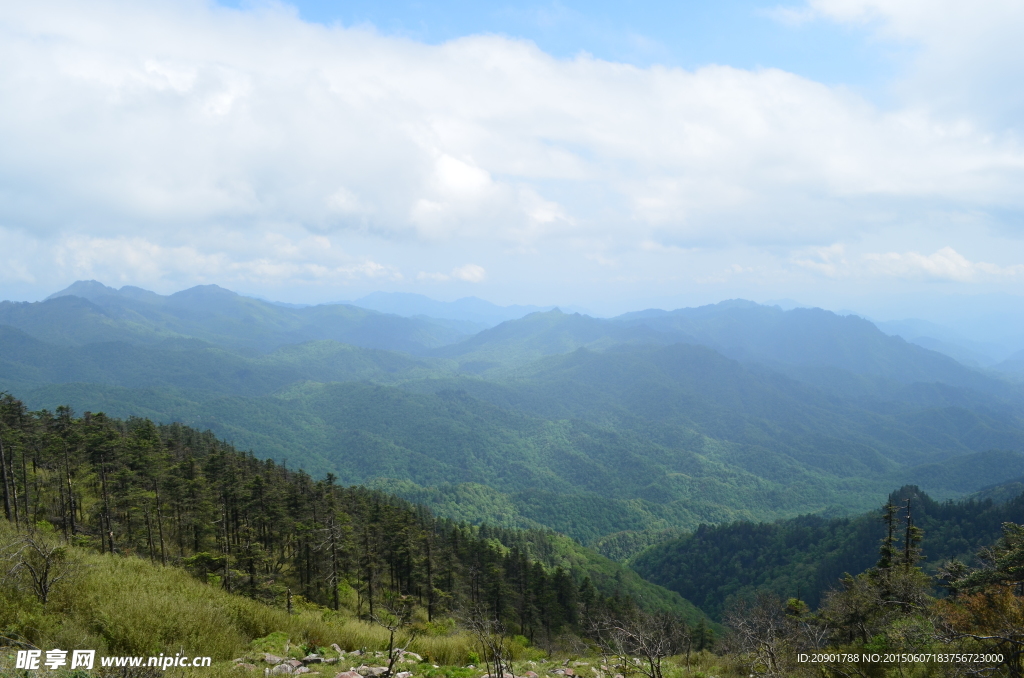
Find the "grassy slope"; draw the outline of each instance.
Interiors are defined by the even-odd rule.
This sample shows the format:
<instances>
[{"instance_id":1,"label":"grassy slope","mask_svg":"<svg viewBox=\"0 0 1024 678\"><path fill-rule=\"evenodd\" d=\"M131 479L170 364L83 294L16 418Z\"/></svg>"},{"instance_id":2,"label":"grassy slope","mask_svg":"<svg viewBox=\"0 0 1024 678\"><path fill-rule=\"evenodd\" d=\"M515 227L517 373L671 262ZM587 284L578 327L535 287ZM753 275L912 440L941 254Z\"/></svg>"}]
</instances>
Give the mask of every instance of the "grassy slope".
<instances>
[{"instance_id":1,"label":"grassy slope","mask_svg":"<svg viewBox=\"0 0 1024 678\"><path fill-rule=\"evenodd\" d=\"M67 559L72 575L54 587L50 600L44 606L25 586L10 578L0 582L0 633L9 638L21 638L41 648L65 647L97 650L98 656L116 655L152 656L183 651L191 656L210 656L220 663L246 654L261 646L253 641L277 632L289 638L301 657L301 646L325 647L334 642L347 651L361 648L378 649L386 646L386 633L380 628L354 619L354 595L342 598L343 608L339 613L307 605L295 597L296 613L290 616L283 609L225 592L221 587L204 584L181 569L151 563L140 558L98 555L94 551L69 546ZM694 624L704 615L676 593L642 580L637 574L587 550L562 535L530 534L530 551L546 565L588 574L599 589L631 597L648 609L672 611ZM423 635L409 648L440 664L467 664L473 640L456 630L452 633ZM6 521L0 521L0 553L9 554L17 536Z\"/></svg>"},{"instance_id":2,"label":"grassy slope","mask_svg":"<svg viewBox=\"0 0 1024 678\"><path fill-rule=\"evenodd\" d=\"M211 656L215 667L194 672L200 676L240 675L230 660L237 657L259 657L261 648L283 654L283 647L269 647L259 640L274 634L291 640L292 656L305 656L304 647L325 648L334 642L347 651L365 648L372 650L387 648L387 632L379 627L356 620L350 608L335 612L306 605L296 596L294 614L290 615L281 607L269 606L203 583L178 568L156 565L135 557L111 557L72 547L69 554L76 574L55 588L51 600L44 606L24 588L5 582L0 588L0 633L9 638L22 638L40 648L96 649L98 656L152 656L182 652L190 656ZM443 665L466 665L474 641L459 630L447 634L422 636L409 648ZM13 666L13 653L0 652L0 675ZM0 546L9 544L13 535L0 520Z\"/></svg>"}]
</instances>

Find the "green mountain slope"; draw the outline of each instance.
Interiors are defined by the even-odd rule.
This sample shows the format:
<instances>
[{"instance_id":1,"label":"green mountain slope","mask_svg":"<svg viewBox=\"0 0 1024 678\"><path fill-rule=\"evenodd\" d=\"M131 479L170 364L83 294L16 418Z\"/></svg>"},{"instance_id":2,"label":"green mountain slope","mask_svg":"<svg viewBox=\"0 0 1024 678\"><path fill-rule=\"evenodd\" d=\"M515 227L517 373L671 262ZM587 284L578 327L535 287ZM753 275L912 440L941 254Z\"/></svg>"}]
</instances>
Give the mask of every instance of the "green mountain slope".
<instances>
[{"instance_id":1,"label":"green mountain slope","mask_svg":"<svg viewBox=\"0 0 1024 678\"><path fill-rule=\"evenodd\" d=\"M251 396L269 394L295 383L308 380L337 381L370 380L380 382L442 374L448 369L438 359L419 359L405 354L358 347L333 341L315 341L282 347L268 354L243 355L196 339L168 339L152 344L137 344L122 342L98 342L77 346L61 347L45 343L18 329L0 325L0 379L13 383L37 384L90 383L135 388L167 388L192 389L213 393Z\"/></svg>"},{"instance_id":2,"label":"green mountain slope","mask_svg":"<svg viewBox=\"0 0 1024 678\"><path fill-rule=\"evenodd\" d=\"M135 287L117 291L91 281L78 283L42 302L32 303L0 302L0 324L17 328L41 340L58 345L69 346L100 342L152 343L169 338L197 338L223 347L267 352L282 346L316 340L332 340L361 346L417 353L459 340L467 335L450 321L436 322L422 318L405 318L346 305L330 305L290 308L239 295L214 285L199 286L164 297Z\"/></svg>"},{"instance_id":3,"label":"green mountain slope","mask_svg":"<svg viewBox=\"0 0 1024 678\"><path fill-rule=\"evenodd\" d=\"M857 316L840 316L825 310L799 308L788 311L741 300L733 300L713 305L666 312L651 311L627 314L614 319L614 323L668 333L678 333L693 337L694 342L712 347L726 355L745 362L838 368L857 375L875 375L900 383L939 382L982 390L1011 391L1005 383L988 377L961 364L949 357L884 333L872 323Z\"/></svg>"},{"instance_id":4,"label":"green mountain slope","mask_svg":"<svg viewBox=\"0 0 1024 678\"><path fill-rule=\"evenodd\" d=\"M544 532L498 531L453 524L392 496L357 487L341 488L333 477L320 480L240 452L209 434L176 424L162 427L139 418L121 422L99 414L74 418L69 411L30 413L15 398L0 396L0 434L5 442L1 493L4 498L0 522L34 526L63 535L65 540L113 555L138 555L187 568L201 578L262 600L281 598L287 585L308 600L337 609L342 591L360 590L364 605L388 591L428 601L428 614L451 614L472 603L487 604L495 617L515 622L525 635L552 636L562 630L580 632L576 596L591 595L591 604L600 607L608 597L634 601L643 609L669 611L695 622L703 615L678 595L641 580L635 573L559 535ZM23 625L25 620L7 616L0 604L0 626ZM59 500L69 487L75 503Z\"/></svg>"},{"instance_id":5,"label":"green mountain slope","mask_svg":"<svg viewBox=\"0 0 1024 678\"><path fill-rule=\"evenodd\" d=\"M102 410L124 416L158 414L212 430L242 446L318 473L332 472L345 482L405 481L386 487L450 516L522 527L545 525L589 542L609 533L744 519L764 519L824 510L857 511L873 506L893 482L923 478L941 494L968 491L1024 473L1024 458L1014 452L980 453L971 448L999 435L1013 443L1013 422L990 419L989 436L979 436L980 414L949 419L963 427L946 426L943 449L914 435L919 421L861 411L780 376L748 368L701 347L681 345L658 348L639 347L598 353L584 351L542 361L532 379L503 384L463 379L410 382L420 391L371 383L299 383L272 396L248 397L184 389L136 390L80 385L49 386L24 392L32 407L49 405L61 396L78 409ZM478 390L437 388L455 383Z\"/></svg>"},{"instance_id":6,"label":"green mountain slope","mask_svg":"<svg viewBox=\"0 0 1024 678\"><path fill-rule=\"evenodd\" d=\"M875 564L879 557L879 546L886 530L879 510L853 518L824 519L813 515L770 523L738 523L716 526L702 526L694 533L652 546L629 561L633 568L646 578L681 593L717 618L735 597L751 597L756 591L768 589L785 598L799 596L812 606L817 606L825 592L834 587L844 572L856 574ZM940 564L955 557L970 562L977 549L992 544L1000 537L1002 522L1024 522L1024 494L1004 504L995 504L991 500L938 503L912 485L891 494L888 502L903 507L910 498L914 524L924 530L923 552L928 570L934 572Z\"/></svg>"},{"instance_id":7,"label":"green mountain slope","mask_svg":"<svg viewBox=\"0 0 1024 678\"><path fill-rule=\"evenodd\" d=\"M42 409L68 402L77 410L143 416L207 428L260 455L354 483L370 483L429 504L444 515L505 526L554 528L589 544L613 533L694 528L701 523L773 519L811 512L846 513L867 510L895 484L916 483L943 499L1024 475L1024 418L1017 388L951 363L947 358L883 335L864 321L823 312L790 312L738 302L669 313L654 312L603 320L551 311L504 323L463 342L429 350L431 357L356 347L330 340L286 344L268 353L254 350L314 328L327 332L339 318L363 318L340 329L367 336L399 318L341 306L290 309L213 288L197 288L166 297L128 287L119 290L83 283L40 305L8 304L0 310L69 343L63 346L41 340L26 329L0 326L0 384ZM729 339L759 360L740 361L693 342L701 331L707 341ZM805 363L781 364L788 341L807 342ZM905 368L899 379L939 379L906 383L877 374L898 363ZM868 383L871 388L822 386L807 375L835 383ZM413 342L423 323L391 341ZM245 339L251 348L222 346Z\"/></svg>"},{"instance_id":8,"label":"green mountain slope","mask_svg":"<svg viewBox=\"0 0 1024 678\"><path fill-rule=\"evenodd\" d=\"M629 313L608 320L554 311L534 314L496 326L459 343L435 349L434 354L458 360L467 372L478 373L504 366L522 364L544 356L568 353L582 347L598 350L621 344L663 345L680 342L703 345L744 363L760 363L829 390L843 386L869 392L890 391L902 384L939 382L1005 397L1021 398L1018 388L966 366L945 355L881 332L874 324L856 316L841 316L819 309L796 309L789 311L740 300L734 300L697 308ZM843 383L835 383L839 374Z\"/></svg>"}]
</instances>

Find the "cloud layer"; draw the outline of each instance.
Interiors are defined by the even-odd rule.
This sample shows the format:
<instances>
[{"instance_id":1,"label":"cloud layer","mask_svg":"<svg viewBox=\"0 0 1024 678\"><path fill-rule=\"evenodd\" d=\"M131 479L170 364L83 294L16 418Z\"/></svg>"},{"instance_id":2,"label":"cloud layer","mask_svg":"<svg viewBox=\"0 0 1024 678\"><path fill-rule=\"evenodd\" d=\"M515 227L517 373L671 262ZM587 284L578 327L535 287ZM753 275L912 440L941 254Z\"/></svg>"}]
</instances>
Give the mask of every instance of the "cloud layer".
<instances>
[{"instance_id":1,"label":"cloud layer","mask_svg":"<svg viewBox=\"0 0 1024 678\"><path fill-rule=\"evenodd\" d=\"M306 24L287 6L271 5L241 13L194 0L143 3L106 0L86 4L53 0L0 7L0 220L0 243L8 253L5 280L42 286L56 268L64 278L97 277L149 285L215 281L256 287L413 281L517 285L516 269L542 283L558 261L562 270L546 279L553 285L573 269L598 296L593 270L642 281L653 268L693 267L693 281L717 271L754 270L730 254L754 249L786 275L829 275L828 263L799 253L843 244L865 275L921 275L967 282L1016 265L1004 260L989 270L959 259L965 231L1016 239L1023 207L1024 154L1015 125L1016 95L980 89L970 74L1006 75L1024 63L1018 46L997 70L985 55L960 63L990 27L1001 37L1020 10L1012 3L991 2L978 12L946 1L947 17L931 3L816 0L798 10L806 16L867 25L882 39L910 41L918 51L904 72L898 105L882 109L853 93L776 70L642 68L588 58L555 59L527 42L496 36L471 36L436 46L379 35L370 29ZM944 68L952 90L942 90L933 83ZM975 106L958 98L972 93L982 102Z\"/></svg>"}]
</instances>

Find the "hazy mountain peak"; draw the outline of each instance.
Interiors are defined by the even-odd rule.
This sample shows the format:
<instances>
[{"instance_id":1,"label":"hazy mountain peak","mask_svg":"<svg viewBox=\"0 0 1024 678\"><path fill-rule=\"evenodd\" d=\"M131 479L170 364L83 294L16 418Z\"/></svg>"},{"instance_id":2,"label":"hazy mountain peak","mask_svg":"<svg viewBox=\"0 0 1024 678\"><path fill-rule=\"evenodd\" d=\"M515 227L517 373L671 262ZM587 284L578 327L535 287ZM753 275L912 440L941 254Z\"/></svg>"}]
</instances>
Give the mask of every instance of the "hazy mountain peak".
<instances>
[{"instance_id":1,"label":"hazy mountain peak","mask_svg":"<svg viewBox=\"0 0 1024 678\"><path fill-rule=\"evenodd\" d=\"M118 294L118 290L107 286L95 280L88 280L86 281L76 281L66 288L50 295L45 299L48 300L64 296L76 296L91 300L98 297L116 295Z\"/></svg>"},{"instance_id":2,"label":"hazy mountain peak","mask_svg":"<svg viewBox=\"0 0 1024 678\"><path fill-rule=\"evenodd\" d=\"M186 300L190 301L197 300L234 299L242 296L232 291L214 284L207 285L198 285L175 293L169 296L169 299L178 300Z\"/></svg>"},{"instance_id":3,"label":"hazy mountain peak","mask_svg":"<svg viewBox=\"0 0 1024 678\"><path fill-rule=\"evenodd\" d=\"M449 302L436 300L421 294L398 292L385 292L379 291L367 295L351 303L362 308L409 317L421 316L478 323L482 327L490 327L506 321L522 318L532 313L552 310L551 306L544 307L529 305L517 305L501 306L474 296L465 297Z\"/></svg>"}]
</instances>

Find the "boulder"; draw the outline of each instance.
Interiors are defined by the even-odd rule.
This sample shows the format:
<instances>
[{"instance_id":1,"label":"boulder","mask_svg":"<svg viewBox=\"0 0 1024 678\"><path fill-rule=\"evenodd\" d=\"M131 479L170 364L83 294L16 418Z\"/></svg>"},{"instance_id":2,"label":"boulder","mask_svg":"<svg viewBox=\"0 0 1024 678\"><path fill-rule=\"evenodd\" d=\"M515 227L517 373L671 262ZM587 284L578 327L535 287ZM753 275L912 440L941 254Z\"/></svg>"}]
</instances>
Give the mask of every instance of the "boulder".
<instances>
[{"instance_id":1,"label":"boulder","mask_svg":"<svg viewBox=\"0 0 1024 678\"><path fill-rule=\"evenodd\" d=\"M530 671L526 671L523 675L523 678L539 678L538 674L531 670L528 670Z\"/></svg>"},{"instance_id":2,"label":"boulder","mask_svg":"<svg viewBox=\"0 0 1024 678\"><path fill-rule=\"evenodd\" d=\"M293 669L297 669L303 665L302 661L295 659L291 659L284 663L289 664Z\"/></svg>"},{"instance_id":3,"label":"boulder","mask_svg":"<svg viewBox=\"0 0 1024 678\"><path fill-rule=\"evenodd\" d=\"M564 672L564 675L569 676L574 676L576 675L575 671L571 668L566 668Z\"/></svg>"},{"instance_id":4,"label":"boulder","mask_svg":"<svg viewBox=\"0 0 1024 678\"><path fill-rule=\"evenodd\" d=\"M334 643L335 644L331 644L330 648L338 654L340 655L344 655L345 653L340 647L338 644Z\"/></svg>"},{"instance_id":5,"label":"boulder","mask_svg":"<svg viewBox=\"0 0 1024 678\"><path fill-rule=\"evenodd\" d=\"M292 674L294 669L289 663L283 663L276 666L269 670L271 675L275 675Z\"/></svg>"},{"instance_id":6,"label":"boulder","mask_svg":"<svg viewBox=\"0 0 1024 678\"><path fill-rule=\"evenodd\" d=\"M335 675L334 678L362 678L357 672L350 670L351 671L342 672Z\"/></svg>"},{"instance_id":7,"label":"boulder","mask_svg":"<svg viewBox=\"0 0 1024 678\"><path fill-rule=\"evenodd\" d=\"M324 659L317 655L313 654L303 657L301 661L304 665L317 664L322 663Z\"/></svg>"},{"instance_id":8,"label":"boulder","mask_svg":"<svg viewBox=\"0 0 1024 678\"><path fill-rule=\"evenodd\" d=\"M413 673L409 672L400 672L395 675L395 678L412 678Z\"/></svg>"},{"instance_id":9,"label":"boulder","mask_svg":"<svg viewBox=\"0 0 1024 678\"><path fill-rule=\"evenodd\" d=\"M296 668L294 672L293 673L297 675L298 674L302 674L309 673L313 672L308 668L304 666L299 666L301 667Z\"/></svg>"},{"instance_id":10,"label":"boulder","mask_svg":"<svg viewBox=\"0 0 1024 678\"><path fill-rule=\"evenodd\" d=\"M422 662L423 660L422 656L416 653L408 651L403 652L403 657L410 657L414 659L418 662Z\"/></svg>"},{"instance_id":11,"label":"boulder","mask_svg":"<svg viewBox=\"0 0 1024 678\"><path fill-rule=\"evenodd\" d=\"M278 664L282 662L283 658L265 652L264 657L264 661L269 664Z\"/></svg>"}]
</instances>

